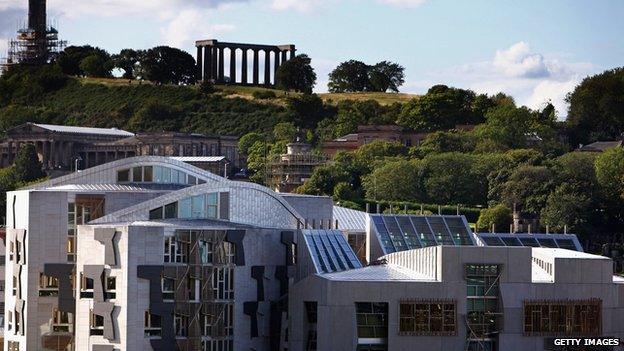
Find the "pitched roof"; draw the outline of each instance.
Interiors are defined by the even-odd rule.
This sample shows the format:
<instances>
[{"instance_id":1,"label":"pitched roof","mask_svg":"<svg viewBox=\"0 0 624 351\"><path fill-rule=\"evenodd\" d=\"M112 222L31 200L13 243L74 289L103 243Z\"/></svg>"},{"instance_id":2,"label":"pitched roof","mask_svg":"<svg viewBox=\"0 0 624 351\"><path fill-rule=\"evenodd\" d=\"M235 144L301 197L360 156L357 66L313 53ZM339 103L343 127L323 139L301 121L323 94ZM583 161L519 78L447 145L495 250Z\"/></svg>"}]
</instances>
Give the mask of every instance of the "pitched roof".
<instances>
[{"instance_id":1,"label":"pitched roof","mask_svg":"<svg viewBox=\"0 0 624 351\"><path fill-rule=\"evenodd\" d=\"M603 152L607 150L622 146L622 141L599 141L586 145L582 146L577 149L578 151L599 152Z\"/></svg>"},{"instance_id":2,"label":"pitched roof","mask_svg":"<svg viewBox=\"0 0 624 351\"><path fill-rule=\"evenodd\" d=\"M226 160L227 161L225 156L188 156L182 157L168 157L174 160L185 162L218 162Z\"/></svg>"},{"instance_id":3,"label":"pitched roof","mask_svg":"<svg viewBox=\"0 0 624 351\"><path fill-rule=\"evenodd\" d=\"M338 206L333 206L333 217L334 221L338 220L338 227L343 230L352 231L360 231L364 232L366 229L366 214L365 212Z\"/></svg>"},{"instance_id":4,"label":"pitched roof","mask_svg":"<svg viewBox=\"0 0 624 351\"><path fill-rule=\"evenodd\" d=\"M108 135L113 136L130 137L135 135L133 133L118 129L114 128L102 128L82 127L70 126L52 125L46 124L28 123L34 126L51 131L55 132L66 133L83 134L96 135Z\"/></svg>"}]
</instances>

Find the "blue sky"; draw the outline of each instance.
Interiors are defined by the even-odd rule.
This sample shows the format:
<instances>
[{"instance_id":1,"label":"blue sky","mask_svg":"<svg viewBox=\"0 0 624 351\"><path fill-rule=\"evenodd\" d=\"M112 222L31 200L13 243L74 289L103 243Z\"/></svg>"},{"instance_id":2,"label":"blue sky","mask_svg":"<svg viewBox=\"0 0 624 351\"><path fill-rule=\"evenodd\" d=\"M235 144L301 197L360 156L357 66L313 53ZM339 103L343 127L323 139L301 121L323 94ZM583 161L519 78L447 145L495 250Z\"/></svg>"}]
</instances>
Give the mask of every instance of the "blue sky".
<instances>
[{"instance_id":1,"label":"blue sky","mask_svg":"<svg viewBox=\"0 0 624 351\"><path fill-rule=\"evenodd\" d=\"M47 0L52 19L58 22L62 37L74 44L93 44L113 52L126 47L143 48L164 44L180 47L193 53L193 40L211 38L227 41L275 44L295 43L299 51L311 56L319 78L316 91L326 91L327 75L339 62L349 59L358 59L371 64L381 60L396 61L406 67L406 82L401 91L423 93L432 85L441 83L492 94L501 91L513 95L519 103L538 108L551 99L557 107L562 118L567 108L562 98L585 76L622 65L624 54L624 22L620 19L624 10L624 0L572 0L534 1L488 0L204 0ZM25 17L26 0L0 0L0 39L11 36L19 21ZM7 44L1 41L0 50L4 51Z\"/></svg>"}]
</instances>

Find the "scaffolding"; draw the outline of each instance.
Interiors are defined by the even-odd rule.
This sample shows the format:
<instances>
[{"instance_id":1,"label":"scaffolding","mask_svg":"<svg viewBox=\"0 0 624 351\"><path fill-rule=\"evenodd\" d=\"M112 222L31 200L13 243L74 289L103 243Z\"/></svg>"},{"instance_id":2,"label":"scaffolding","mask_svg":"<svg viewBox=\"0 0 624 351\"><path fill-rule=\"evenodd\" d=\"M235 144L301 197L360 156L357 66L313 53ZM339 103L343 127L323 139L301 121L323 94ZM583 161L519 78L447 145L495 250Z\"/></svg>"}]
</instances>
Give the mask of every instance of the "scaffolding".
<instances>
[{"instance_id":1,"label":"scaffolding","mask_svg":"<svg viewBox=\"0 0 624 351\"><path fill-rule=\"evenodd\" d=\"M467 334L465 351L497 351L498 336L503 328L503 310L502 301L500 293L500 279L502 274L501 265L492 264L470 264L466 266L466 277L468 289L468 301L467 312L465 319Z\"/></svg>"},{"instance_id":2,"label":"scaffolding","mask_svg":"<svg viewBox=\"0 0 624 351\"><path fill-rule=\"evenodd\" d=\"M326 156L309 153L303 154L284 154L271 157L268 161L268 166L269 172L267 182L267 186L279 192L292 192L298 187L304 184L305 181L309 179L316 167L324 164L328 161Z\"/></svg>"},{"instance_id":3,"label":"scaffolding","mask_svg":"<svg viewBox=\"0 0 624 351\"><path fill-rule=\"evenodd\" d=\"M67 42L59 39L58 31L56 27L47 23L46 8L46 1L40 0L30 0L29 5L28 24L19 26L16 38L9 41L7 56L0 64L0 69L3 73L10 67L16 64L37 65L42 65L53 61L66 46Z\"/></svg>"}]
</instances>

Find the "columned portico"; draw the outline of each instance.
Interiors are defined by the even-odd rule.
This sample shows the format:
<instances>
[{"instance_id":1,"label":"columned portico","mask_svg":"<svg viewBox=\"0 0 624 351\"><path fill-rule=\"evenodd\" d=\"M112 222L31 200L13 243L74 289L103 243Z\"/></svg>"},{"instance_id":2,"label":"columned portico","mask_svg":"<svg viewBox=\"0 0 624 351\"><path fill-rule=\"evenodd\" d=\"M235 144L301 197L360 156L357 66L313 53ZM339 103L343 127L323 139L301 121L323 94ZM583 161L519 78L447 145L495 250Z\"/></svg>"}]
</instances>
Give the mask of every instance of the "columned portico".
<instances>
[{"instance_id":1,"label":"columned portico","mask_svg":"<svg viewBox=\"0 0 624 351\"><path fill-rule=\"evenodd\" d=\"M197 77L198 81L210 81L216 83L225 83L225 78L226 71L224 55L224 50L229 50L230 54L229 71L229 84L238 85L260 85L261 60L259 58L260 52L264 52L264 61L262 64L262 68L264 75L263 85L270 86L274 86L276 73L279 67L289 60L295 57L296 50L295 45L264 45L221 42L214 40L202 40L196 42L197 54ZM252 71L251 84L249 81L248 52L251 49L253 53L252 64ZM237 52L240 48L241 54L241 66L240 80L237 76Z\"/></svg>"}]
</instances>

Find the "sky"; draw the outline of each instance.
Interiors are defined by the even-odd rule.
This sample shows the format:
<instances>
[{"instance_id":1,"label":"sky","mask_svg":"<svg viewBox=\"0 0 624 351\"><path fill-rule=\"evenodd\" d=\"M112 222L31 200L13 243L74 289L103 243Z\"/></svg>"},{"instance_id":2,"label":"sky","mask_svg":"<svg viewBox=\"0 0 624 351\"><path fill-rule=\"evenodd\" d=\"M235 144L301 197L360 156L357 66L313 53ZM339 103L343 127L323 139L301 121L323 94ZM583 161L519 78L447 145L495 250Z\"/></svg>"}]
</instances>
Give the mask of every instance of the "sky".
<instances>
[{"instance_id":1,"label":"sky","mask_svg":"<svg viewBox=\"0 0 624 351\"><path fill-rule=\"evenodd\" d=\"M310 55L318 77L316 92L327 91L328 74L342 61L356 59L371 64L384 60L397 62L405 67L406 83L401 88L401 92L424 93L434 84L443 84L489 94L503 92L512 95L519 104L538 109L550 101L556 106L560 118L565 118L567 111L565 97L584 77L623 65L624 0L318 0L48 0L49 18L59 29L61 37L73 45L91 44L115 53L127 47L141 49L163 44L182 48L195 56L194 41L202 39L217 39L222 41L267 44L295 44L299 53ZM6 52L6 39L12 37L19 24L25 22L27 0L0 0L0 57Z\"/></svg>"}]
</instances>

